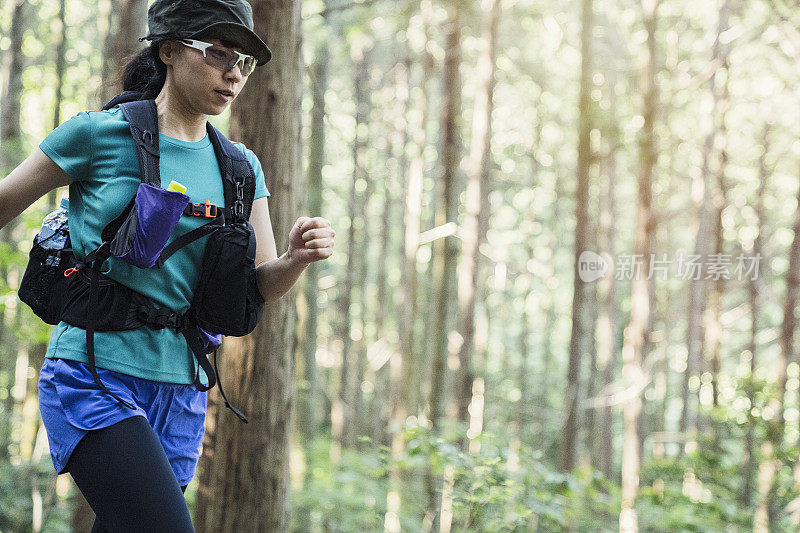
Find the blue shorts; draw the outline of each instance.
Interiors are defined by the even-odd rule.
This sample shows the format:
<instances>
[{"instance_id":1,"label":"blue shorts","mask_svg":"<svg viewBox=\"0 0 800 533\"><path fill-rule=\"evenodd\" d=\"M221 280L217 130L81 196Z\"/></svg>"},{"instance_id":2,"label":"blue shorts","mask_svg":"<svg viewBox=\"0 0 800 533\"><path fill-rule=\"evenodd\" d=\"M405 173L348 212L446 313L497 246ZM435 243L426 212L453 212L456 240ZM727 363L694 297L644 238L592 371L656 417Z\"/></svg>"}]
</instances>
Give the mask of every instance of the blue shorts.
<instances>
[{"instance_id":1,"label":"blue shorts","mask_svg":"<svg viewBox=\"0 0 800 533\"><path fill-rule=\"evenodd\" d=\"M159 382L134 377L97 367L97 372L104 385L115 394L136 407L134 411L123 405L107 393L101 391L94 382L88 364L66 359L46 358L38 381L40 413L48 436L52 461L57 474L65 473L68 459L81 438L90 430L101 429L133 416L144 416L162 444L180 486L188 485L194 475L205 430L206 403L207 393L199 391L192 385Z\"/></svg>"}]
</instances>

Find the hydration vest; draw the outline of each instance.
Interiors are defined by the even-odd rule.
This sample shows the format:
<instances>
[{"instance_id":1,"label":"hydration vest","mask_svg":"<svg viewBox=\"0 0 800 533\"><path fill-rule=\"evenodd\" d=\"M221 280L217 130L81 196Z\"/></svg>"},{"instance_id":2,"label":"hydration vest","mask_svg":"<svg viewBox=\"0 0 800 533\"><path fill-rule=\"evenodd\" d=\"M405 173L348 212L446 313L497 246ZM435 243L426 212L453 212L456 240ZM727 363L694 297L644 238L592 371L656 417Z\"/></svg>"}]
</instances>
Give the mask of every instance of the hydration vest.
<instances>
[{"instance_id":1,"label":"hydration vest","mask_svg":"<svg viewBox=\"0 0 800 533\"><path fill-rule=\"evenodd\" d=\"M221 171L225 203L225 208L208 203L192 204L187 196L179 192L161 189L157 108L154 100L141 100L142 93L125 91L104 106L103 110L119 106L130 125L139 164L141 182L136 193L121 213L104 227L101 233L102 244L81 261L75 258L70 247L57 250L45 249L35 241L18 295L45 323L56 324L60 321L86 330L87 355L91 372L98 387L129 408L135 408L110 391L99 378L95 367L94 332L129 330L147 326L154 329L170 328L183 335L198 365L193 384L200 391L210 390L218 381L216 354L222 335L245 336L253 330L263 310L264 302L256 283L255 262L256 239L249 219L255 191L255 173L243 153L207 121L207 130ZM102 274L101 267L112 255L141 268L160 268L178 249L208 235L197 284L189 310L182 314L153 302L150 298ZM209 222L166 243L181 216L200 216ZM247 418L229 403L219 382L225 405L247 424ZM209 377L207 386L200 381L199 368ZM206 356L214 352L213 369ZM189 370L194 373L195 363L189 358Z\"/></svg>"}]
</instances>

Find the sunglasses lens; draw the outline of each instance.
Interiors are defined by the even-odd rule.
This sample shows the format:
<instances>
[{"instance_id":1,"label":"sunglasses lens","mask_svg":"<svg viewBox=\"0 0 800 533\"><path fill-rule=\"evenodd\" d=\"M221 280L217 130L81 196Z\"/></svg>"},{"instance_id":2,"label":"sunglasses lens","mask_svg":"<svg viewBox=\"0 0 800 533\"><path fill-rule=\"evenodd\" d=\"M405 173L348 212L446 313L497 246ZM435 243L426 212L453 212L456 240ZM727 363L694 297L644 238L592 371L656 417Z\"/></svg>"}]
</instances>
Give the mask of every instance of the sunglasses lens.
<instances>
[{"instance_id":1,"label":"sunglasses lens","mask_svg":"<svg viewBox=\"0 0 800 533\"><path fill-rule=\"evenodd\" d=\"M241 65L241 71L243 76L249 76L253 71L256 65L256 61L254 57L248 56L242 60Z\"/></svg>"},{"instance_id":2,"label":"sunglasses lens","mask_svg":"<svg viewBox=\"0 0 800 533\"><path fill-rule=\"evenodd\" d=\"M255 58L251 56L246 56L242 60L237 53L215 46L211 46L206 51L205 59L208 64L225 72L230 71L238 62L242 75L246 77L253 72L256 64Z\"/></svg>"},{"instance_id":3,"label":"sunglasses lens","mask_svg":"<svg viewBox=\"0 0 800 533\"><path fill-rule=\"evenodd\" d=\"M219 69L225 71L229 68L231 58L229 53L223 49L214 46L207 48L205 56L206 63Z\"/></svg>"}]
</instances>

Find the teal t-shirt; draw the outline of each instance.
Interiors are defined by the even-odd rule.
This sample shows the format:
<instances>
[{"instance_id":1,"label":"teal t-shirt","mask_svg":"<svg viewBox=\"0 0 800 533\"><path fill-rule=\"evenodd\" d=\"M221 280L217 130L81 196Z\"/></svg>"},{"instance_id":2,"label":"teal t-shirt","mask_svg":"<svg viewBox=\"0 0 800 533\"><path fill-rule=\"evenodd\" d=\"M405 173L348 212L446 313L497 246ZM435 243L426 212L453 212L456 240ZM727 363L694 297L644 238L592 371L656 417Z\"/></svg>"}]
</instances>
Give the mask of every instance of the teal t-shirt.
<instances>
[{"instance_id":1,"label":"teal t-shirt","mask_svg":"<svg viewBox=\"0 0 800 533\"><path fill-rule=\"evenodd\" d=\"M135 194L140 182L138 161L128 123L120 109L80 112L54 129L38 146L74 180L69 189L69 234L76 257L82 258L101 244L100 234L104 226L120 213ZM184 337L170 328L158 330L144 327L135 330L94 333L96 366L149 380L188 384L192 383L198 367ZM189 308L198 279L198 274L207 236L180 249L166 261L162 268L141 269L113 257L104 263L103 272L113 279L149 297L157 303L182 313ZM159 134L161 182L164 188L174 179L184 185L193 203L209 202L224 207L222 178L209 135L197 142L190 142ZM46 356L87 362L85 330L62 322L53 329ZM255 154L241 143L234 143L245 155L254 169L256 177L255 198L269 196L262 168ZM204 218L182 216L169 241L207 222ZM199 369L201 381L207 382L205 373Z\"/></svg>"}]
</instances>

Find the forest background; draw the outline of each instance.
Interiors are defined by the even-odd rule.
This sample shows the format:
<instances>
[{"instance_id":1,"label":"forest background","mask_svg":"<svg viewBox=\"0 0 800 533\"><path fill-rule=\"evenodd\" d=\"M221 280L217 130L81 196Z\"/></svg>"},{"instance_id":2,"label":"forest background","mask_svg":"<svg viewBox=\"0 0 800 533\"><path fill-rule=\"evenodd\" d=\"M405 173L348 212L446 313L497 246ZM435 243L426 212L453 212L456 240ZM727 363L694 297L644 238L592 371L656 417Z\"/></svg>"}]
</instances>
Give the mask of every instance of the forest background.
<instances>
[{"instance_id":1,"label":"forest background","mask_svg":"<svg viewBox=\"0 0 800 533\"><path fill-rule=\"evenodd\" d=\"M198 531L797 531L800 527L800 358L794 333L800 271L800 9L791 0L564 0L556 2L525 0L278 0L253 2L256 30L273 49L273 61L256 71L230 111L210 121L255 151L264 166L279 252L297 215L326 216L338 233L334 257L309 267L293 290L268 308L257 330L245 339L227 338L220 363L231 401L252 417L244 427L219 404L217 388L211 391L202 459L187 496ZM146 33L146 0L1 0L0 5L0 176L6 176L57 125L82 110L98 109L120 89L109 82ZM0 531L89 531L94 516L68 475L55 477L38 408L36 385L50 331L15 295L33 237L62 192L53 191L0 231Z\"/></svg>"}]
</instances>

